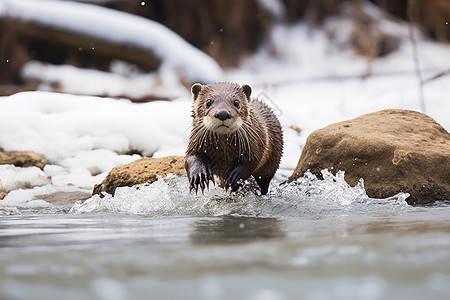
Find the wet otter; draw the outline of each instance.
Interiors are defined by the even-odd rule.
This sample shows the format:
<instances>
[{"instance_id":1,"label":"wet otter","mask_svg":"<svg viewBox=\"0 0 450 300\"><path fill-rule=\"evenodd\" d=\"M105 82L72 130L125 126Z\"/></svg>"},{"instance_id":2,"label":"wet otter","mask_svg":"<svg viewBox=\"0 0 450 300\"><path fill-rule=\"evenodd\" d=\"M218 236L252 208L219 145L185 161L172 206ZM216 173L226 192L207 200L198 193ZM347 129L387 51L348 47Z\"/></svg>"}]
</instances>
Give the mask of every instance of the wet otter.
<instances>
[{"instance_id":1,"label":"wet otter","mask_svg":"<svg viewBox=\"0 0 450 300\"><path fill-rule=\"evenodd\" d=\"M218 177L220 186L235 191L239 188L239 179L245 180L253 175L264 196L268 191L269 183L279 166L283 145L283 137L280 123L269 107L259 100L251 99L251 87L247 85L240 86L234 83L220 82L206 85L194 84L191 89L194 103L193 114L193 125L185 158L185 166L190 184L190 192L193 188L197 193L199 186L202 191L208 186L210 180L214 183L214 174Z\"/></svg>"}]
</instances>

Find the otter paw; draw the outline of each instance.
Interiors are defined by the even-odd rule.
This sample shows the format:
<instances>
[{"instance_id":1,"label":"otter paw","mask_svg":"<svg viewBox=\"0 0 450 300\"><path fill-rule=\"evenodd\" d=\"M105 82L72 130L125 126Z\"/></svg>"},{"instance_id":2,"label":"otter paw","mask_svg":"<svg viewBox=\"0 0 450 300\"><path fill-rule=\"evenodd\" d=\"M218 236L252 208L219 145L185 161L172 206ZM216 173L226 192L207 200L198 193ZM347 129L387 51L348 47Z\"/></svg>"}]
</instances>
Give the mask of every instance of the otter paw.
<instances>
[{"instance_id":1,"label":"otter paw","mask_svg":"<svg viewBox=\"0 0 450 300\"><path fill-rule=\"evenodd\" d=\"M195 171L191 172L190 177L190 185L189 192L191 192L193 188L194 189L197 195L198 191L199 186L200 187L203 194L204 192L205 186L209 191L209 181L211 180L214 185L214 180L212 172L210 168L205 166L202 166L197 168L196 167Z\"/></svg>"},{"instance_id":2,"label":"otter paw","mask_svg":"<svg viewBox=\"0 0 450 300\"><path fill-rule=\"evenodd\" d=\"M238 166L234 168L230 168L227 172L224 179L225 179L225 189L228 189L230 186L232 191L236 191L240 186L238 182L241 177L241 176L243 169L241 166Z\"/></svg>"}]
</instances>

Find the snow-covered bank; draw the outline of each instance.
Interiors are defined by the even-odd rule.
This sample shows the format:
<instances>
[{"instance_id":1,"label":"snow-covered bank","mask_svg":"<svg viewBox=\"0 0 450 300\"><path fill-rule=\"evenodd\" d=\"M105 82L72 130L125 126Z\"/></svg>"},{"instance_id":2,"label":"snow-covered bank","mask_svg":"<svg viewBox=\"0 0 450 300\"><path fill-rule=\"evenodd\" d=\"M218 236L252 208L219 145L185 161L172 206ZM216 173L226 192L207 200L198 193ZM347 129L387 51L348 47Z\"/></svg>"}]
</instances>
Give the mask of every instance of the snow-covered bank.
<instances>
[{"instance_id":1,"label":"snow-covered bank","mask_svg":"<svg viewBox=\"0 0 450 300\"><path fill-rule=\"evenodd\" d=\"M82 35L142 49L153 53L163 60L164 67L169 67L174 70L180 71L181 75L193 82L198 81L206 82L219 80L223 78L223 72L214 60L198 49L189 44L178 35L166 27L156 22L144 18L94 5L68 1L61 1L43 0L39 1L29 0L1 0L0 5L0 18L11 18L54 28L59 28Z\"/></svg>"},{"instance_id":2,"label":"snow-covered bank","mask_svg":"<svg viewBox=\"0 0 450 300\"><path fill-rule=\"evenodd\" d=\"M137 99L149 96L159 99L164 98L175 98L188 95L188 91L184 86L180 84L180 79L176 71L168 67L162 67L157 72L147 73L143 74L136 70L136 66L127 64L119 61L114 61L110 67L110 72L98 71L100 70L78 68L70 65L54 65L43 63L36 61L31 61L23 66L21 73L22 78L26 81L33 81L42 82L39 86L39 90L44 91L53 91L56 85L59 92L78 95L94 95L112 97L122 97L124 96Z\"/></svg>"},{"instance_id":3,"label":"snow-covered bank","mask_svg":"<svg viewBox=\"0 0 450 300\"><path fill-rule=\"evenodd\" d=\"M273 28L270 40L261 47L258 53L250 57L238 68L227 73L227 77L239 81L248 81L252 84L282 85L288 83L297 83L321 81L342 81L353 78L362 78L367 75L376 76L396 75L400 76L409 74L415 75L415 66L413 54L413 47L409 38L407 23L396 22L383 20L382 24L386 30L400 39L399 49L385 56L370 58L356 54L354 48L349 46L343 47L339 41L330 39L330 35L325 28L312 28L302 23L290 26L278 25ZM420 68L424 79L428 79L439 73L450 71L450 46L426 39L418 30L414 30ZM347 19L337 18L328 24L338 29L339 40L345 40L348 45L351 41L350 30Z\"/></svg>"},{"instance_id":4,"label":"snow-covered bank","mask_svg":"<svg viewBox=\"0 0 450 300\"><path fill-rule=\"evenodd\" d=\"M86 96L75 96L66 94L39 92L26 92L3 98L0 103L0 110L7 113L2 118L2 125L0 129L0 145L6 150L31 150L44 155L50 162L70 166L72 161L65 161L81 155L85 151L97 151L102 148L119 153L135 150L145 155L151 155L158 151L164 151L168 148L184 145L182 132L188 133L190 122L190 103L182 100L177 100L173 102L160 101L136 105L126 100L119 100ZM103 152L100 156L108 158Z\"/></svg>"},{"instance_id":5,"label":"snow-covered bank","mask_svg":"<svg viewBox=\"0 0 450 300\"><path fill-rule=\"evenodd\" d=\"M29 149L46 157L50 163L37 175L34 169L6 168L0 169L0 179L9 186L23 187L21 183L27 177L33 178L27 181L27 187L42 186L42 178L50 178L48 183L57 186L73 186L85 189L92 189L95 184L101 182L110 170L115 166L126 164L141 157L140 155L126 155L128 151L138 152L144 155L161 156L172 153L183 154L190 124L190 102L181 100L170 102L161 101L143 104L133 104L128 101L93 97L41 92L27 92L0 99L0 111L6 112L2 118L2 125L0 129L0 147L7 151Z\"/></svg>"}]
</instances>

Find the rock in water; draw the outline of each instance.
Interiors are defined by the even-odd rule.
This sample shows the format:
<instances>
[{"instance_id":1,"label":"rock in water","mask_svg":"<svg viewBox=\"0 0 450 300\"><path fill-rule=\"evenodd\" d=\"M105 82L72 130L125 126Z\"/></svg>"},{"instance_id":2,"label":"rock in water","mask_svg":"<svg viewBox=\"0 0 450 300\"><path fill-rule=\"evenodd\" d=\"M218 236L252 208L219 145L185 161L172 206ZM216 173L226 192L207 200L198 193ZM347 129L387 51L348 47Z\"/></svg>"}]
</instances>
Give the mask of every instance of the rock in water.
<instances>
[{"instance_id":1,"label":"rock in water","mask_svg":"<svg viewBox=\"0 0 450 300\"><path fill-rule=\"evenodd\" d=\"M0 164L9 164L13 165L17 167L30 167L35 166L41 169L48 163L44 157L37 154L31 151L16 151L4 152L0 151Z\"/></svg>"},{"instance_id":2,"label":"rock in water","mask_svg":"<svg viewBox=\"0 0 450 300\"><path fill-rule=\"evenodd\" d=\"M320 176L320 170L327 169L335 173L339 170L345 171L345 180L351 185L356 185L359 179L363 177L368 197L385 198L401 192L406 192L411 194L406 200L409 204L424 204L431 203L437 200L450 200L450 135L446 130L430 117L418 112L403 110L384 110L358 117L354 119L330 125L324 128L314 131L308 138L296 168L289 179L291 181L301 177L308 169L314 174Z\"/></svg>"},{"instance_id":3,"label":"rock in water","mask_svg":"<svg viewBox=\"0 0 450 300\"><path fill-rule=\"evenodd\" d=\"M102 182L94 186L93 195L105 192L114 195L116 187L125 186L132 186L137 184L150 183L157 181L157 175L165 176L165 175L170 173L178 175L182 175L185 174L184 163L184 156L167 156L169 157L155 158L142 158L131 163L113 168Z\"/></svg>"}]
</instances>

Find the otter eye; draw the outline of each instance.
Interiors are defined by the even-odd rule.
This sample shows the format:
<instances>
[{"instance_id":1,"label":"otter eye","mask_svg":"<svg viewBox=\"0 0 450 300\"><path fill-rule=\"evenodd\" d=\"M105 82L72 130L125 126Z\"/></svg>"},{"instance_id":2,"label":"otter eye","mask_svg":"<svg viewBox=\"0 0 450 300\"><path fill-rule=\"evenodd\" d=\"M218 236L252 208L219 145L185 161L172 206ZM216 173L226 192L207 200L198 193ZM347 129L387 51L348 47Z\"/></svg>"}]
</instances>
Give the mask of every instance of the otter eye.
<instances>
[{"instance_id":1,"label":"otter eye","mask_svg":"<svg viewBox=\"0 0 450 300\"><path fill-rule=\"evenodd\" d=\"M206 107L210 107L212 103L212 102L209 98L206 102Z\"/></svg>"},{"instance_id":2,"label":"otter eye","mask_svg":"<svg viewBox=\"0 0 450 300\"><path fill-rule=\"evenodd\" d=\"M234 100L234 105L237 107L239 107L239 101L238 100Z\"/></svg>"}]
</instances>

